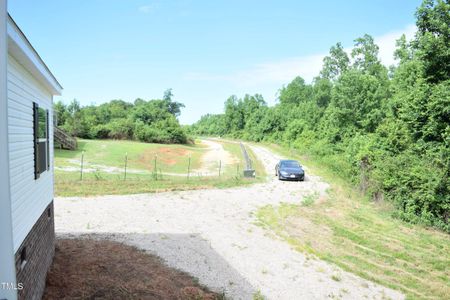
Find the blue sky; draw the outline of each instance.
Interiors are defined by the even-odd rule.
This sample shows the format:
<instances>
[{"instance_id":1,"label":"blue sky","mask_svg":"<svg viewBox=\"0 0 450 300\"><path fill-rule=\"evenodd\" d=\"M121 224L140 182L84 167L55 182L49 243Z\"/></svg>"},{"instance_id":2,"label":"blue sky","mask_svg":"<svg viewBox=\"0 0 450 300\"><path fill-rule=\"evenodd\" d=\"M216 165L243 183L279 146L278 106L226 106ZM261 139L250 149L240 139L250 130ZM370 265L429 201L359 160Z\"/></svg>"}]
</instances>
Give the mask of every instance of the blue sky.
<instances>
[{"instance_id":1,"label":"blue sky","mask_svg":"<svg viewBox=\"0 0 450 300\"><path fill-rule=\"evenodd\" d=\"M388 0L366 1L358 0L336 1L200 1L178 0L171 1L121 0L8 0L8 10L41 56L64 87L62 100L67 103L76 97L84 106L92 103L99 104L115 98L133 102L135 98L153 99L162 97L165 89L172 88L176 99L186 105L179 119L184 124L195 122L202 114L222 112L224 101L231 95L261 93L269 104L274 104L278 89L298 75L309 81L320 71L322 58L333 44L340 42L349 50L354 39L366 33L373 35L380 46L380 57L386 65L393 64L392 55L395 40L403 33L412 38L414 31L414 12L420 0Z\"/></svg>"}]
</instances>

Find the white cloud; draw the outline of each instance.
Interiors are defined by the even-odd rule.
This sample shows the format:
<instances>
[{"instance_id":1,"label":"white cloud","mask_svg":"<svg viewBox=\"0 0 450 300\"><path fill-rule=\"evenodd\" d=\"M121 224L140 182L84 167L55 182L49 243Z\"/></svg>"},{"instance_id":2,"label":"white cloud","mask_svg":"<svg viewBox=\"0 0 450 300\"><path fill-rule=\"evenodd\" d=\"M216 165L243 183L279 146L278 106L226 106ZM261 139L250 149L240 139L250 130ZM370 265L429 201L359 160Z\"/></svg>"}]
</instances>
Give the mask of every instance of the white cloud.
<instances>
[{"instance_id":1,"label":"white cloud","mask_svg":"<svg viewBox=\"0 0 450 300\"><path fill-rule=\"evenodd\" d=\"M273 62L270 62L258 64L246 70L240 70L230 74L217 74L194 72L185 74L184 79L188 80L203 81L227 81L239 87L252 87L269 83L275 83L280 84L288 82L298 75L308 80L312 80L314 76L316 76L322 65L323 55L310 55L312 56L295 57Z\"/></svg>"},{"instance_id":2,"label":"white cloud","mask_svg":"<svg viewBox=\"0 0 450 300\"><path fill-rule=\"evenodd\" d=\"M327 53L318 53L320 54L288 58L276 61L268 62L257 64L250 68L227 74L217 74L193 72L185 74L184 79L198 81L227 81L235 86L241 88L246 86L250 88L267 84L280 86L289 82L297 76L300 76L308 82L312 81L314 77L318 75L322 67L323 59ZM395 63L393 56L395 48L395 41L404 33L408 39L412 39L417 28L413 25L409 25L405 29L393 31L383 35L374 38L375 42L379 47L379 55L381 62L387 66ZM351 47L344 48L350 56Z\"/></svg>"}]
</instances>

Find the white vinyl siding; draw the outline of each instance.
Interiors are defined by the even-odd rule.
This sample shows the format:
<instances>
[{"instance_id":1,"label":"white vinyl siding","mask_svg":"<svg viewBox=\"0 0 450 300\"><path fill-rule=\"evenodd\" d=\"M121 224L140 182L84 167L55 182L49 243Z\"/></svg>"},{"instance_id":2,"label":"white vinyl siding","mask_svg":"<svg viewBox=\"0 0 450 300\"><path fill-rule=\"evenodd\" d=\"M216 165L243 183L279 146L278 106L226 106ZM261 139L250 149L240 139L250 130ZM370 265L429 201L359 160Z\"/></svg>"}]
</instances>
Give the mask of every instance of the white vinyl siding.
<instances>
[{"instance_id":1,"label":"white vinyl siding","mask_svg":"<svg viewBox=\"0 0 450 300\"><path fill-rule=\"evenodd\" d=\"M10 55L8 61L7 81L8 97L8 134L9 140L10 176L14 252L18 249L28 233L44 210L53 199L53 160L52 95L21 65ZM34 146L33 123L33 101L44 109L49 110L50 162L50 170L43 172L36 181L34 175Z\"/></svg>"}]
</instances>

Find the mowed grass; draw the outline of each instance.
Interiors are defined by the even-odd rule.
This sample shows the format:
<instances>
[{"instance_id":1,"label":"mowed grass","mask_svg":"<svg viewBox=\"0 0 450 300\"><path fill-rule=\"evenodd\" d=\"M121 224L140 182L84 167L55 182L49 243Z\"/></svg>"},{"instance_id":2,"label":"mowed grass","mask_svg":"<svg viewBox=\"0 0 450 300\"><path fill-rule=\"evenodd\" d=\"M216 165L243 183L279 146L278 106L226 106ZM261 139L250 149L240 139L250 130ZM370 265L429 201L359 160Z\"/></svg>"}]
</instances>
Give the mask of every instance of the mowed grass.
<instances>
[{"instance_id":1,"label":"mowed grass","mask_svg":"<svg viewBox=\"0 0 450 300\"><path fill-rule=\"evenodd\" d=\"M155 144L121 140L88 140L78 139L78 149L74 151L67 150L55 149L55 166L62 167L66 166L79 167L82 153L85 167L89 167L90 164L123 168L125 164L125 156L128 156L127 167L133 169L153 171L156 159L157 169L161 169L165 172L180 173L186 173L190 156L191 160L191 168L197 168L200 164L200 156L206 152L205 146L197 142L193 145Z\"/></svg>"},{"instance_id":2,"label":"mowed grass","mask_svg":"<svg viewBox=\"0 0 450 300\"><path fill-rule=\"evenodd\" d=\"M225 150L229 151L236 161L236 165L225 166L220 176L202 176L193 173L192 170L201 166L201 156L206 153L207 147L198 142L194 145L177 145L151 144L129 141L97 140L79 140L79 150L73 151L55 149L55 195L60 196L88 196L122 194L148 193L170 191L215 188L223 188L253 184L259 181L254 179L245 179L242 175L243 168L242 157L239 144L223 143ZM125 178L125 153L128 153L127 173ZM81 153L83 152L84 170L81 177ZM188 162L189 156L191 160L190 168L191 172L189 177L187 176ZM98 167L115 167L112 173ZM154 158L149 162L144 159L146 156ZM156 153L157 165L155 172L154 163ZM71 168L75 171L69 171L63 168ZM237 164L241 165L237 173Z\"/></svg>"},{"instance_id":3,"label":"mowed grass","mask_svg":"<svg viewBox=\"0 0 450 300\"><path fill-rule=\"evenodd\" d=\"M95 179L91 178L87 179L83 179L83 181L66 179L60 177L55 179L55 195L63 197L70 197L74 196L81 197L85 197L103 195L120 195L146 193L151 193L202 189L217 188L226 188L238 186L242 186L254 184L255 180L238 177L192 177L188 179L185 177L166 177L156 180L150 177L145 178L141 176L140 178L135 177L125 180L122 178L110 179Z\"/></svg>"},{"instance_id":4,"label":"mowed grass","mask_svg":"<svg viewBox=\"0 0 450 300\"><path fill-rule=\"evenodd\" d=\"M386 203L374 203L362 195L346 181L328 170L318 161L305 156L293 155L285 149L272 145L271 148L286 156L297 159L309 167L309 171L320 176L331 185L328 196L321 199L316 195L310 195L306 205L296 205L284 204L280 206L265 206L257 211L256 216L260 225L273 231L292 245L298 250L333 263L348 271L385 286L405 292L408 299L450 299L450 236L442 232L406 223L391 217L392 208Z\"/></svg>"}]
</instances>

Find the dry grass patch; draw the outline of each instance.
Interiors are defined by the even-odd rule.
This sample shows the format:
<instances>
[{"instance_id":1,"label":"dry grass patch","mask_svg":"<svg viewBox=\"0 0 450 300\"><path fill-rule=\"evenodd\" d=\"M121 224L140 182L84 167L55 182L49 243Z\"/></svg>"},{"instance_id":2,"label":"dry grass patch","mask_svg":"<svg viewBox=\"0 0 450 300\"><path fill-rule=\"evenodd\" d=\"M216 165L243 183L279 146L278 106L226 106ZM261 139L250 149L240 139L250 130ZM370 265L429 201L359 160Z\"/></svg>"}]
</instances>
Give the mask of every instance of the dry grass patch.
<instances>
[{"instance_id":1,"label":"dry grass patch","mask_svg":"<svg viewBox=\"0 0 450 300\"><path fill-rule=\"evenodd\" d=\"M199 285L196 279L185 273L169 267L162 262L159 258L132 247L120 243L109 241L100 241L88 239L63 239L57 241L55 259L48 275L44 299L196 299L222 299L223 295L216 294Z\"/></svg>"}]
</instances>

